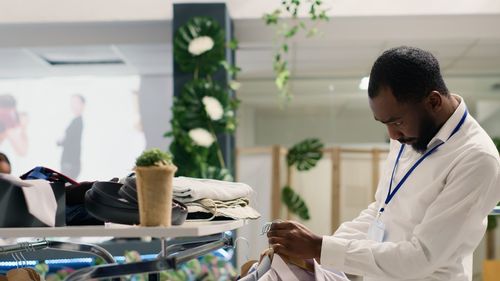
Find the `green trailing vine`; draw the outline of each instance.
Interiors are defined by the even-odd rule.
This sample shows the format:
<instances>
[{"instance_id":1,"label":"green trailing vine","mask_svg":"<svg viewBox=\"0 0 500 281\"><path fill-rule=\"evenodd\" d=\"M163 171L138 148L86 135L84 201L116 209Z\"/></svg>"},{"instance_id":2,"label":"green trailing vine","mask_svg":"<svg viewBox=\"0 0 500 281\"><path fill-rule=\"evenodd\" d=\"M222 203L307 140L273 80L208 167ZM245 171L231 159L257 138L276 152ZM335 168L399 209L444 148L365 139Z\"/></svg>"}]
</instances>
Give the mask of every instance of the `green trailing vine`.
<instances>
[{"instance_id":1,"label":"green trailing vine","mask_svg":"<svg viewBox=\"0 0 500 281\"><path fill-rule=\"evenodd\" d=\"M174 61L183 72L192 73L193 79L185 84L180 95L174 98L172 110L173 114L171 122L172 130L164 135L173 138L170 148L175 163L178 168L176 175L205 178L212 178L224 180L232 180L231 172L226 166L218 139L221 134L234 133L237 125L235 114L239 101L232 96L231 91L239 88L239 83L233 80L229 81L228 85L220 85L212 79L212 75L221 68L225 69L232 78L241 70L224 60L226 48L236 49L238 43L234 40L226 44L225 39L225 33L216 21L207 17L194 17L176 31L174 38Z\"/></svg>"},{"instance_id":2,"label":"green trailing vine","mask_svg":"<svg viewBox=\"0 0 500 281\"><path fill-rule=\"evenodd\" d=\"M308 171L316 166L318 162L323 156L322 150L324 146L318 139L310 138L302 141L290 148L287 154L288 178L286 186L283 187L281 199L291 213L295 214L305 221L310 219L309 211L306 203L301 196L294 191L291 186L291 174L294 167L299 171Z\"/></svg>"},{"instance_id":3,"label":"green trailing vine","mask_svg":"<svg viewBox=\"0 0 500 281\"><path fill-rule=\"evenodd\" d=\"M307 37L313 37L319 33L318 26L320 22L329 20L323 0L282 0L280 8L273 11L274 12L264 14L263 19L266 25L275 27L277 36L276 45L276 49L273 61L273 68L275 75L275 84L279 92L280 98L287 102L293 97L290 88L289 83L291 76L290 66L288 58L291 40L297 35L304 32ZM308 9L308 19L310 23L309 25L304 18L299 18L299 12L303 9ZM282 20L285 18L290 18L290 21Z\"/></svg>"}]
</instances>

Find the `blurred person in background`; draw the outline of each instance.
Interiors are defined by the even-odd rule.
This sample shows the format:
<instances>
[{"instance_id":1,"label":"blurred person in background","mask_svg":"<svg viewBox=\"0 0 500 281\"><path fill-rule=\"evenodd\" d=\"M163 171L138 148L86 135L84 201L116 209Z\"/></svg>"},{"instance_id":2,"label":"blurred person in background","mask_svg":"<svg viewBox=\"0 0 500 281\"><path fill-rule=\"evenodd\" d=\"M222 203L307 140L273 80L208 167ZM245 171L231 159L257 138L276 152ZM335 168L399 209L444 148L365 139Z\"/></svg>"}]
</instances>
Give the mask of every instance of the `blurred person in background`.
<instances>
[{"instance_id":1,"label":"blurred person in background","mask_svg":"<svg viewBox=\"0 0 500 281\"><path fill-rule=\"evenodd\" d=\"M25 123L21 122L20 114L17 109L17 103L14 97L9 94L2 94L0 97L0 146L3 151L10 151L14 154L22 157L26 156L28 149L28 141Z\"/></svg>"},{"instance_id":2,"label":"blurred person in background","mask_svg":"<svg viewBox=\"0 0 500 281\"><path fill-rule=\"evenodd\" d=\"M61 172L70 178L77 179L81 170L81 149L83 126L83 120L82 116L85 108L85 99L83 96L76 94L71 97L71 109L74 115L74 117L68 126L65 131L65 136L57 144L62 147L61 168Z\"/></svg>"},{"instance_id":3,"label":"blurred person in background","mask_svg":"<svg viewBox=\"0 0 500 281\"><path fill-rule=\"evenodd\" d=\"M0 152L0 173L10 174L11 172L11 166L10 162L8 158L5 154Z\"/></svg>"}]
</instances>

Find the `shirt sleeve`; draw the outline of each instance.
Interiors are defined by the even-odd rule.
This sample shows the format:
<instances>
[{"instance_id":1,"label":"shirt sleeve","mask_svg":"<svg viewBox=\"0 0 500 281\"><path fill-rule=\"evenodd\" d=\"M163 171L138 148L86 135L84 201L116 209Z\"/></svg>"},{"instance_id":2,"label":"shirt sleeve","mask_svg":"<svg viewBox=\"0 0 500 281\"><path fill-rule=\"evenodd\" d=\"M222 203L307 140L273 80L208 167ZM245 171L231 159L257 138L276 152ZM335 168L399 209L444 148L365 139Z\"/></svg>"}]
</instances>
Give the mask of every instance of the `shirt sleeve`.
<instances>
[{"instance_id":1,"label":"shirt sleeve","mask_svg":"<svg viewBox=\"0 0 500 281\"><path fill-rule=\"evenodd\" d=\"M429 275L447 262L472 252L479 243L486 229L485 218L500 199L500 165L498 159L488 153L471 153L463 158L448 175L443 189L437 198L428 208L421 223L417 225L408 240L397 242L379 242L363 239L357 239L355 235L323 236L321 256L322 265L350 273L359 275L382 278L402 279L423 278Z\"/></svg>"}]
</instances>

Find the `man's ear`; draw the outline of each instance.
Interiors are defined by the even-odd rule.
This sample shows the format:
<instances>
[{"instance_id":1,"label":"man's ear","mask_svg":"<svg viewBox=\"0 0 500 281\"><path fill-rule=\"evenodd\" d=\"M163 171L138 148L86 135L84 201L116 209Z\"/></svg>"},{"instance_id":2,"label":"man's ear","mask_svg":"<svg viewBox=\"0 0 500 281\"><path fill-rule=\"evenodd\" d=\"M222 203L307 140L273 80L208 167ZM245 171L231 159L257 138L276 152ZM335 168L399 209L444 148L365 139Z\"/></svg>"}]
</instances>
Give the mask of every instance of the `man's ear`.
<instances>
[{"instance_id":1,"label":"man's ear","mask_svg":"<svg viewBox=\"0 0 500 281\"><path fill-rule=\"evenodd\" d=\"M440 111L442 109L443 103L443 96L437 91L432 91L427 97L425 102L425 106L432 112L436 113Z\"/></svg>"}]
</instances>

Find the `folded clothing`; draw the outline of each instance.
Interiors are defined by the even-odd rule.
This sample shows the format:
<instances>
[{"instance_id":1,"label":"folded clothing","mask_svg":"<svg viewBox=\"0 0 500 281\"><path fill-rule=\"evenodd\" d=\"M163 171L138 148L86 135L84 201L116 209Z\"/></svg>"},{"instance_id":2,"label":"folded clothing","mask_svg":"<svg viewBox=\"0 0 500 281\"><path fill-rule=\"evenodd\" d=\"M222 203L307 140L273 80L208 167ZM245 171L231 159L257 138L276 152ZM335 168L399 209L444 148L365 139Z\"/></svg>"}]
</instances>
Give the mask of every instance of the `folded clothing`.
<instances>
[{"instance_id":1,"label":"folded clothing","mask_svg":"<svg viewBox=\"0 0 500 281\"><path fill-rule=\"evenodd\" d=\"M248 198L253 193L253 189L248 184L231 182L209 179L201 179L185 177L177 177L173 179L173 195L176 200L183 202L191 202L203 199L210 199L224 201L234 200L240 198Z\"/></svg>"},{"instance_id":2,"label":"folded clothing","mask_svg":"<svg viewBox=\"0 0 500 281\"><path fill-rule=\"evenodd\" d=\"M204 198L193 202L184 203L186 204L188 211L188 219L215 219L213 218L222 219L258 219L261 215L256 210L249 206L249 198L238 198L234 200L225 201L209 199Z\"/></svg>"}]
</instances>

